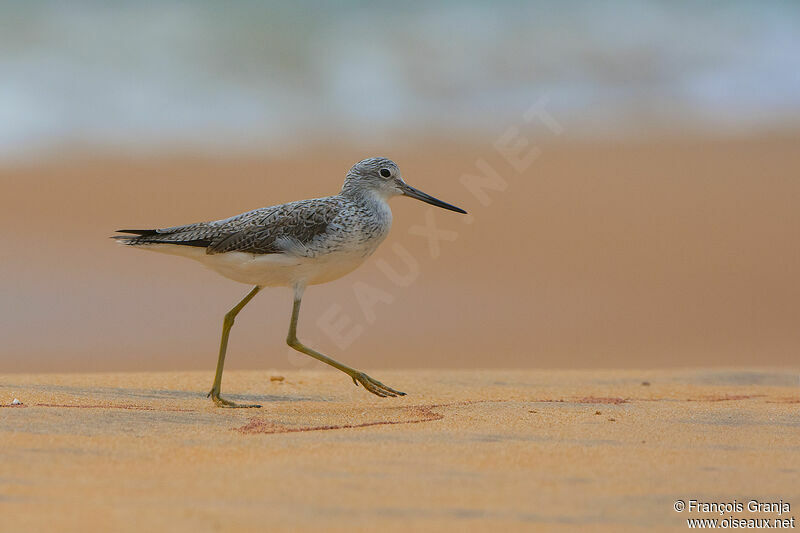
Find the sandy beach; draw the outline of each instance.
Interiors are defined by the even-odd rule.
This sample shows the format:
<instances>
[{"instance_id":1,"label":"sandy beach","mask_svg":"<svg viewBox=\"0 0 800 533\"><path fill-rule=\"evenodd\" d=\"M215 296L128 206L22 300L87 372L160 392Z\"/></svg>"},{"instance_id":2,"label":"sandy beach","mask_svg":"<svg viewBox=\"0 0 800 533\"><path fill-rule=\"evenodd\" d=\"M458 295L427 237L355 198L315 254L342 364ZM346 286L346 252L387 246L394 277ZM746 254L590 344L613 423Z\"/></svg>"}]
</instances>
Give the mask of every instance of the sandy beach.
<instances>
[{"instance_id":1,"label":"sandy beach","mask_svg":"<svg viewBox=\"0 0 800 533\"><path fill-rule=\"evenodd\" d=\"M782 500L800 505L797 353L800 346L797 246L800 153L792 136L719 140L549 144L525 173L505 167L489 143L408 147L393 154L409 183L470 210L471 218L455 219L410 200L394 200L395 226L387 242L363 268L343 280L308 290L300 326L300 339L408 394L404 399L380 400L284 345L291 295L285 290L265 291L236 319L222 389L231 399L263 403L261 411L219 411L204 396L213 376L221 317L247 290L188 260L119 248L107 236L120 227L173 224L224 217L250 208L335 192L349 163L366 155L349 148L318 150L313 161L292 153L283 158L79 156L3 168L0 218L6 252L2 261L0 415L0 515L8 531L107 531L420 530L685 530L687 518L716 518L711 514L675 512L674 501ZM488 192L488 205L461 184L482 157L499 170L507 189ZM354 293L360 283L380 292L379 302L365 307ZM335 336L323 324L345 321Z\"/></svg>"},{"instance_id":2,"label":"sandy beach","mask_svg":"<svg viewBox=\"0 0 800 533\"><path fill-rule=\"evenodd\" d=\"M14 2L3 4L0 29L0 533L318 532L682 531L689 529L795 528L800 501L800 129L800 2L483 2L205 2L120 0L112 3ZM346 198L300 204L305 207L356 201L358 215L261 218L247 229L276 242L225 254L194 237L164 254L111 239L120 231L155 236L151 230L215 221L294 201L339 195L347 174ZM299 318L290 288L251 287L224 278L200 264L218 260L238 271L280 264L292 286L318 267L333 282L306 287ZM341 368L368 385L361 372L408 396L379 399L331 367ZM222 397L261 409L220 409L206 395L223 360ZM253 241L241 233L218 236L228 244ZM262 271L247 281L271 286ZM361 259L360 268L333 279Z\"/></svg>"},{"instance_id":3,"label":"sandy beach","mask_svg":"<svg viewBox=\"0 0 800 533\"><path fill-rule=\"evenodd\" d=\"M285 371L229 372L223 385L231 398L262 403L261 410L220 410L202 395L211 377L210 372L16 375L0 375L0 434L4 458L0 466L0 515L7 531L312 531L420 530L503 531L683 531L688 517L721 518L728 516L674 511L675 500L791 502L792 510L779 518L796 516L800 451L798 372L764 369L719 369L711 370L571 371L380 371L373 375L410 393L405 399L373 398L335 372ZM742 512L736 518L778 515ZM24 405L7 407L15 397Z\"/></svg>"}]
</instances>

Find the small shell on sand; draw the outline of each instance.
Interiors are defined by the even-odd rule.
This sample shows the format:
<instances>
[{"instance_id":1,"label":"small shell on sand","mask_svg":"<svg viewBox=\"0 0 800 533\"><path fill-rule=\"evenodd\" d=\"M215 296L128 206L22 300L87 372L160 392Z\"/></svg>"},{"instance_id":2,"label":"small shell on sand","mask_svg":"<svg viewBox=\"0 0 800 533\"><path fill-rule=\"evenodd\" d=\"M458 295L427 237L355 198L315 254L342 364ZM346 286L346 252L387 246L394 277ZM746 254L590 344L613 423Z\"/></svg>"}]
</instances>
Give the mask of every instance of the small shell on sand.
<instances>
[{"instance_id":1,"label":"small shell on sand","mask_svg":"<svg viewBox=\"0 0 800 533\"><path fill-rule=\"evenodd\" d=\"M15 397L11 403L11 405L19 405L23 404L16 398Z\"/></svg>"}]
</instances>

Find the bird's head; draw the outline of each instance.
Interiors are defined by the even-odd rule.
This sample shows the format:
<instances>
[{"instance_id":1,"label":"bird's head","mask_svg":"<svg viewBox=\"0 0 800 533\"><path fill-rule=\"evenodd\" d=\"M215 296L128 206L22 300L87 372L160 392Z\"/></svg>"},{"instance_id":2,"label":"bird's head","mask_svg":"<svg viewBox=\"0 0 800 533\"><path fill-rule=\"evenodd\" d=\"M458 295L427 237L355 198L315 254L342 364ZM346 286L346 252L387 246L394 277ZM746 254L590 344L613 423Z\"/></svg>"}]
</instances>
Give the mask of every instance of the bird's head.
<instances>
[{"instance_id":1,"label":"bird's head","mask_svg":"<svg viewBox=\"0 0 800 533\"><path fill-rule=\"evenodd\" d=\"M385 200L395 196L402 195L417 199L435 206L461 213L467 213L462 209L437 199L405 183L396 163L386 158L380 157L373 157L361 161L355 164L347 173L342 191L345 194L374 194Z\"/></svg>"}]
</instances>

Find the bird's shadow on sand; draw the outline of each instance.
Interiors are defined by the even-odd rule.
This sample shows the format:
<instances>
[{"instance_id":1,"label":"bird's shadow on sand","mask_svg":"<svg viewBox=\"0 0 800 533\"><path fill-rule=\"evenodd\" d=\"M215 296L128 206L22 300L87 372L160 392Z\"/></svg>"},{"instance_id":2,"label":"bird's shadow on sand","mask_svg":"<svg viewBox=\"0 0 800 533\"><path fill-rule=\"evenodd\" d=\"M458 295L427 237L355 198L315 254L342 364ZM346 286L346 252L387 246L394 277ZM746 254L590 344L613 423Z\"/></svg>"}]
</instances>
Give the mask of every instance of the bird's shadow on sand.
<instances>
[{"instance_id":1,"label":"bird's shadow on sand","mask_svg":"<svg viewBox=\"0 0 800 533\"><path fill-rule=\"evenodd\" d=\"M0 391L5 390L13 391L17 395L24 396L24 391L56 393L95 400L111 401L128 400L189 400L206 399L207 393L199 391L173 390L167 389L143 389L112 387L93 387L31 384L21 385L6 383L0 383ZM262 403L312 401L322 401L323 398L293 395L257 394L225 394L225 397L235 401Z\"/></svg>"}]
</instances>

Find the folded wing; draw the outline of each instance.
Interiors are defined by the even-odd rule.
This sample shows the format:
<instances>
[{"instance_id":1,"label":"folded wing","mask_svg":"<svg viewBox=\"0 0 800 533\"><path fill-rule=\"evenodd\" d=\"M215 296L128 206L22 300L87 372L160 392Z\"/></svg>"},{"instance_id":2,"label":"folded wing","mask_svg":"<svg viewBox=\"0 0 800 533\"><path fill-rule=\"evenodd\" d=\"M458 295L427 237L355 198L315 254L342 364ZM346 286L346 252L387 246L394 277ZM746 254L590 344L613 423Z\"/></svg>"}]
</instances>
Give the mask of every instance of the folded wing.
<instances>
[{"instance_id":1,"label":"folded wing","mask_svg":"<svg viewBox=\"0 0 800 533\"><path fill-rule=\"evenodd\" d=\"M323 238L338 212L337 203L332 197L296 202L255 210L223 220L199 223L160 229L134 230L118 230L118 232L133 234L112 237L123 244L130 245L166 244L178 246L204 247L209 255L237 251L258 254L288 253L303 256L315 239Z\"/></svg>"}]
</instances>

